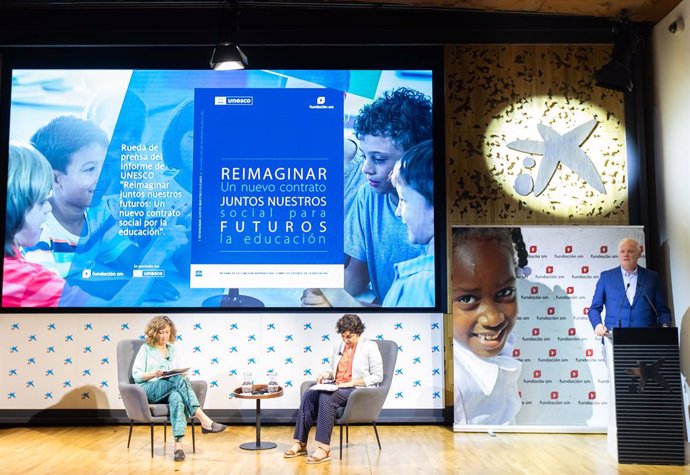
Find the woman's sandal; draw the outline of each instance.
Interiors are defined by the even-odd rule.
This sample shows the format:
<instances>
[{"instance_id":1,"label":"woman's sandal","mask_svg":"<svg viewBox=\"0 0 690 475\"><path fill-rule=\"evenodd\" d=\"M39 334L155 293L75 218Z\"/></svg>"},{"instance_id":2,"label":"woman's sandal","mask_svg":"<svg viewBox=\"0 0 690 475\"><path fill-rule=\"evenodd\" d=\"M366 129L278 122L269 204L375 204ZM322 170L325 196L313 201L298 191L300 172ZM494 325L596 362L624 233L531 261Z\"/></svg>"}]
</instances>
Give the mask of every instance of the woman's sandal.
<instances>
[{"instance_id":1,"label":"woman's sandal","mask_svg":"<svg viewBox=\"0 0 690 475\"><path fill-rule=\"evenodd\" d=\"M308 464L318 464L330 461L331 459L331 449L327 451L319 446L311 456L307 457L306 462ZM319 458L313 455L320 449L325 455Z\"/></svg>"},{"instance_id":2,"label":"woman's sandal","mask_svg":"<svg viewBox=\"0 0 690 475\"><path fill-rule=\"evenodd\" d=\"M298 451L293 448L291 448L285 451L284 450L283 457L286 458L292 458L302 456L306 456L307 454L306 444L296 443L292 447L298 446L300 447Z\"/></svg>"}]
</instances>

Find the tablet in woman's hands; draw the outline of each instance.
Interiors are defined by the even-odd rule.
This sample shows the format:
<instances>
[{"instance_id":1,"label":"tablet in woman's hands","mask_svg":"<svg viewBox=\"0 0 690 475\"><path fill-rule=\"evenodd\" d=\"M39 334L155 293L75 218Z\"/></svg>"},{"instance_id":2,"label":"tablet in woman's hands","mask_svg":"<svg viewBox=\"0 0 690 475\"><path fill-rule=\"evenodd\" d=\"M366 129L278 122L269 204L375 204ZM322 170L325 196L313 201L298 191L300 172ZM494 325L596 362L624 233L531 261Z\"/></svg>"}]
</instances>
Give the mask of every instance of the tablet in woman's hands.
<instances>
[{"instance_id":1,"label":"tablet in woman's hands","mask_svg":"<svg viewBox=\"0 0 690 475\"><path fill-rule=\"evenodd\" d=\"M338 388L337 384L331 383L326 383L324 380L324 383L318 384L316 384L310 387L309 390L320 391L335 392Z\"/></svg>"},{"instance_id":2,"label":"tablet in woman's hands","mask_svg":"<svg viewBox=\"0 0 690 475\"><path fill-rule=\"evenodd\" d=\"M179 374L183 374L187 372L190 368L188 367L186 368L181 368L164 371L162 376L161 377L161 378L165 378Z\"/></svg>"}]
</instances>

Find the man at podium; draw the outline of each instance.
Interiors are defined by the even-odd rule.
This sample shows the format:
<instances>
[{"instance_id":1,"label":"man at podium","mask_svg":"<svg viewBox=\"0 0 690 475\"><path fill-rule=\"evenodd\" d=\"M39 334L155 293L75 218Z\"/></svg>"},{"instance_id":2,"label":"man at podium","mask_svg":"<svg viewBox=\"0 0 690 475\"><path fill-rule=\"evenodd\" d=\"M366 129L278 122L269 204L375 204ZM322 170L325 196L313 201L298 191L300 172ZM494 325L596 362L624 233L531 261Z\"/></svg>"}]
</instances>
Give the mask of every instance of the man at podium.
<instances>
[{"instance_id":1,"label":"man at podium","mask_svg":"<svg viewBox=\"0 0 690 475\"><path fill-rule=\"evenodd\" d=\"M671 326L671 314L666 302L660 279L657 273L637 265L641 254L641 245L633 238L624 238L619 242L618 249L619 267L601 272L589 310L589 318L595 333L599 337L607 336L613 327L646 327ZM606 308L604 321L601 315L603 308Z\"/></svg>"},{"instance_id":2,"label":"man at podium","mask_svg":"<svg viewBox=\"0 0 690 475\"><path fill-rule=\"evenodd\" d=\"M672 322L671 314L666 302L660 279L656 272L637 266L642 250L640 244L632 238L623 238L618 245L618 258L621 266L602 272L597 282L589 313L589 318L596 335L602 339L602 350L604 359L609 372L610 388L608 404L607 451L616 461L627 459L631 450L629 442L623 445L623 455L619 455L619 421L617 417L616 390L617 379L620 375L614 369L614 342L611 336L615 328L671 326ZM625 433L626 441L630 441L631 425L624 422L622 428ZM624 414L631 409L629 404L621 409ZM605 307L605 317L602 321L601 314ZM623 392L629 393L624 386ZM631 381L628 376L624 381Z\"/></svg>"}]
</instances>

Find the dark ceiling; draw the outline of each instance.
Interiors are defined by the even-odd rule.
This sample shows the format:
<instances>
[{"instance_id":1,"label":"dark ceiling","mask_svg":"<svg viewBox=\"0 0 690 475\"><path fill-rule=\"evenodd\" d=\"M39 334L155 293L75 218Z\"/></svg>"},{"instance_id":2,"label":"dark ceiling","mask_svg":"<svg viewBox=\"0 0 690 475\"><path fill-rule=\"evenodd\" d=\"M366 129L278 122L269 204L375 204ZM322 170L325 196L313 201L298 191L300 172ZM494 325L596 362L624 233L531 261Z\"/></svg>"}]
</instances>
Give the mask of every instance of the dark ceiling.
<instances>
[{"instance_id":1,"label":"dark ceiling","mask_svg":"<svg viewBox=\"0 0 690 475\"><path fill-rule=\"evenodd\" d=\"M226 40L248 45L431 45L462 43L611 43L613 18L625 16L647 29L676 5L680 0L467 0L331 1L323 0L299 1L239 0L235 1L119 0L0 0L0 47L33 46L127 46L140 45L207 46Z\"/></svg>"}]
</instances>

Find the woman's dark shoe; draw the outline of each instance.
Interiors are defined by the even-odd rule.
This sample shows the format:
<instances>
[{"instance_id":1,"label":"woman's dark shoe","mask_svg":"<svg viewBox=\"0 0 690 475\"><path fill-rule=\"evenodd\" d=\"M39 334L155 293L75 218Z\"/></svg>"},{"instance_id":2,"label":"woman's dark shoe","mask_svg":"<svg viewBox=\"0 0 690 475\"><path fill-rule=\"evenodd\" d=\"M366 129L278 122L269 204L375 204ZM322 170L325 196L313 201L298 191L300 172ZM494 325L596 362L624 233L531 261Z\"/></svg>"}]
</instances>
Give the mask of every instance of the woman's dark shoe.
<instances>
[{"instance_id":1,"label":"woman's dark shoe","mask_svg":"<svg viewBox=\"0 0 690 475\"><path fill-rule=\"evenodd\" d=\"M174 461L184 461L185 459L185 454L183 450L182 449L178 449L174 451Z\"/></svg>"},{"instance_id":2,"label":"woman's dark shoe","mask_svg":"<svg viewBox=\"0 0 690 475\"><path fill-rule=\"evenodd\" d=\"M212 422L212 425L210 429L207 429L202 426L201 432L205 434L208 433L218 433L224 431L227 427L226 425L214 422Z\"/></svg>"}]
</instances>

